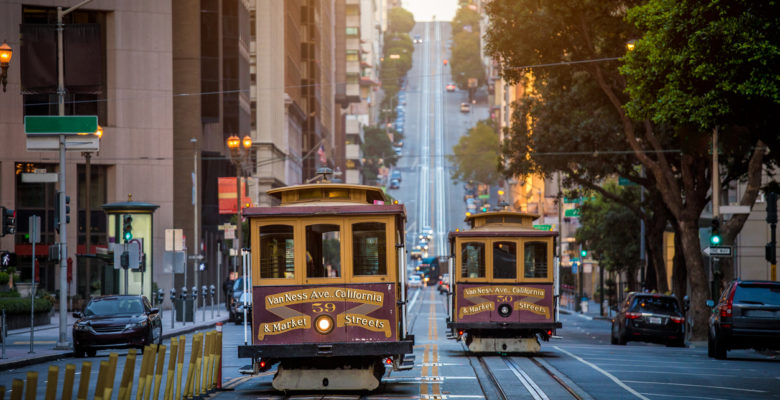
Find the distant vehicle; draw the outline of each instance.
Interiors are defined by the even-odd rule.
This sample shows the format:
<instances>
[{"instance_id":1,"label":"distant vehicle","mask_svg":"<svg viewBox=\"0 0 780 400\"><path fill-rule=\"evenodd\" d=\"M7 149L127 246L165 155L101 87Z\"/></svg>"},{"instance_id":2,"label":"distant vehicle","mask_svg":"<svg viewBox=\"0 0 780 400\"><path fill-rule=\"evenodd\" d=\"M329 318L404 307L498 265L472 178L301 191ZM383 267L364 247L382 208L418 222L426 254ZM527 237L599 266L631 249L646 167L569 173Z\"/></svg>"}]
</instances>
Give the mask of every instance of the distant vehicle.
<instances>
[{"instance_id":1,"label":"distant vehicle","mask_svg":"<svg viewBox=\"0 0 780 400\"><path fill-rule=\"evenodd\" d=\"M402 148L397 146L393 146L393 149L396 155L400 156L402 153Z\"/></svg>"},{"instance_id":2,"label":"distant vehicle","mask_svg":"<svg viewBox=\"0 0 780 400\"><path fill-rule=\"evenodd\" d=\"M448 83L450 84L446 85L446 91L449 92L454 92L456 89L456 85L453 83Z\"/></svg>"},{"instance_id":3,"label":"distant vehicle","mask_svg":"<svg viewBox=\"0 0 780 400\"><path fill-rule=\"evenodd\" d=\"M773 350L780 350L780 296L780 282L766 281L733 281L722 294L716 305L711 299L707 301L708 306L713 307L708 326L708 356L718 359L727 359L727 350L750 348L758 350L768 349Z\"/></svg>"},{"instance_id":4,"label":"distant vehicle","mask_svg":"<svg viewBox=\"0 0 780 400\"><path fill-rule=\"evenodd\" d=\"M400 183L402 180L401 172L398 170L396 169L391 172L390 180L391 179L397 179Z\"/></svg>"},{"instance_id":5,"label":"distant vehicle","mask_svg":"<svg viewBox=\"0 0 780 400\"><path fill-rule=\"evenodd\" d=\"M403 147L404 145L404 141L402 140L400 140L395 143L396 148L397 147Z\"/></svg>"},{"instance_id":6,"label":"distant vehicle","mask_svg":"<svg viewBox=\"0 0 780 400\"><path fill-rule=\"evenodd\" d=\"M410 252L410 258L413 260L417 260L421 258L422 258L422 248L418 245L414 246Z\"/></svg>"},{"instance_id":7,"label":"distant vehicle","mask_svg":"<svg viewBox=\"0 0 780 400\"><path fill-rule=\"evenodd\" d=\"M450 287L449 282L449 274L445 273L441 277L439 281L438 289L440 294L443 294L448 292Z\"/></svg>"},{"instance_id":8,"label":"distant vehicle","mask_svg":"<svg viewBox=\"0 0 780 400\"><path fill-rule=\"evenodd\" d=\"M461 103L460 106L460 112L463 113L469 113L471 109L471 108L470 104L466 103Z\"/></svg>"},{"instance_id":9,"label":"distant vehicle","mask_svg":"<svg viewBox=\"0 0 780 400\"><path fill-rule=\"evenodd\" d=\"M633 292L628 295L612 321L611 344L625 345L629 341L641 341L659 343L664 343L668 346L681 347L685 346L684 314L677 298L673 296L657 294Z\"/></svg>"},{"instance_id":10,"label":"distant vehicle","mask_svg":"<svg viewBox=\"0 0 780 400\"><path fill-rule=\"evenodd\" d=\"M392 189L399 189L400 187L400 181L397 179L391 179L390 181L389 188Z\"/></svg>"},{"instance_id":11,"label":"distant vehicle","mask_svg":"<svg viewBox=\"0 0 780 400\"><path fill-rule=\"evenodd\" d=\"M443 65L446 65L444 66L448 65L448 60L446 59L443 60Z\"/></svg>"},{"instance_id":12,"label":"distant vehicle","mask_svg":"<svg viewBox=\"0 0 780 400\"><path fill-rule=\"evenodd\" d=\"M427 251L429 247L427 240L425 240L421 239L418 243L418 246L422 248L423 250Z\"/></svg>"},{"instance_id":13,"label":"distant vehicle","mask_svg":"<svg viewBox=\"0 0 780 400\"><path fill-rule=\"evenodd\" d=\"M251 293L242 291L237 301L233 303L233 307L231 311L235 316L234 320L236 325L243 324L244 310L246 306L247 316L247 320L251 325L252 317L252 312Z\"/></svg>"},{"instance_id":14,"label":"distant vehicle","mask_svg":"<svg viewBox=\"0 0 780 400\"><path fill-rule=\"evenodd\" d=\"M146 296L132 295L109 295L96 297L90 300L83 312L74 312L73 316L77 319L72 328L72 333L74 344L74 353L76 357L94 357L98 349L121 348L143 348L147 345L154 344L162 344L162 322L159 308L153 308Z\"/></svg>"},{"instance_id":15,"label":"distant vehicle","mask_svg":"<svg viewBox=\"0 0 780 400\"><path fill-rule=\"evenodd\" d=\"M417 44L418 43L423 43L423 41L420 35L418 34L414 36L413 43Z\"/></svg>"},{"instance_id":16,"label":"distant vehicle","mask_svg":"<svg viewBox=\"0 0 780 400\"><path fill-rule=\"evenodd\" d=\"M433 232L434 233L432 228L428 226L426 226L421 229L419 236L418 234L418 239L423 239L432 240L433 236Z\"/></svg>"},{"instance_id":17,"label":"distant vehicle","mask_svg":"<svg viewBox=\"0 0 780 400\"><path fill-rule=\"evenodd\" d=\"M467 198L466 201L467 211L472 212L472 213L476 211L477 207L477 203L475 199L473 198Z\"/></svg>"},{"instance_id":18,"label":"distant vehicle","mask_svg":"<svg viewBox=\"0 0 780 400\"><path fill-rule=\"evenodd\" d=\"M421 278L420 275L414 274L415 275L410 275L408 279L408 287L411 288L419 288L423 287L423 283Z\"/></svg>"}]
</instances>

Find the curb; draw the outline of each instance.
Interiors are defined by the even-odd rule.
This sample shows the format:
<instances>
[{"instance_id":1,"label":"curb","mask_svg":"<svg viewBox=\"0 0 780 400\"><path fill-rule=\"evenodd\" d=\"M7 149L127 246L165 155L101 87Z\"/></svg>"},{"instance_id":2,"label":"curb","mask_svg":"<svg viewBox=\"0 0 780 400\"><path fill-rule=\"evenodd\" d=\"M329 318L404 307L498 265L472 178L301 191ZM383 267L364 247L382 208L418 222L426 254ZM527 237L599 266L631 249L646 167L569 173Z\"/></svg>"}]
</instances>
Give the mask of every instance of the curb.
<instances>
[{"instance_id":1,"label":"curb","mask_svg":"<svg viewBox=\"0 0 780 400\"><path fill-rule=\"evenodd\" d=\"M22 367L43 363L56 360L73 357L73 351L64 351L60 353L36 357L26 358L14 361L10 361L5 363L0 363L0 371L15 369ZM207 324L195 325L178 329L176 332L170 332L162 334L162 339L166 339L200 330L211 328L215 326L217 322L225 322L229 318L225 317L223 319L219 319Z\"/></svg>"}]
</instances>

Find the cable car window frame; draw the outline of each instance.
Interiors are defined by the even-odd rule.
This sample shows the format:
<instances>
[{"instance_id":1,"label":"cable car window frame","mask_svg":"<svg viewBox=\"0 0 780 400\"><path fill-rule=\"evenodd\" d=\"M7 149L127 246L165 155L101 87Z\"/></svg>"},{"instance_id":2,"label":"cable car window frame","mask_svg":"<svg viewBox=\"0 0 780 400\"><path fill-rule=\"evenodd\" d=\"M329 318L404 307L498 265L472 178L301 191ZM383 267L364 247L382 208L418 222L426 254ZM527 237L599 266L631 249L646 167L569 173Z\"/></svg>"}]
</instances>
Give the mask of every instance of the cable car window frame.
<instances>
[{"instance_id":1,"label":"cable car window frame","mask_svg":"<svg viewBox=\"0 0 780 400\"><path fill-rule=\"evenodd\" d=\"M521 262L521 268L519 278L519 282L532 283L551 283L553 280L554 267L553 250L553 237L533 237L531 238L525 238L522 240L520 249L521 257L518 261ZM525 249L526 245L531 243L543 243L546 247L546 259L547 273L545 277L526 277L525 274Z\"/></svg>"},{"instance_id":2,"label":"cable car window frame","mask_svg":"<svg viewBox=\"0 0 780 400\"><path fill-rule=\"evenodd\" d=\"M457 271L457 280L461 282L486 282L491 281L488 269L490 262L491 252L487 250L490 249L490 239L465 238L459 238L456 242L456 253L457 261L456 265ZM462 257L463 245L467 243L481 243L484 247L484 260L485 264L484 266L485 276L481 277L463 277L463 255Z\"/></svg>"},{"instance_id":3,"label":"cable car window frame","mask_svg":"<svg viewBox=\"0 0 780 400\"><path fill-rule=\"evenodd\" d=\"M252 281L254 286L279 286L300 285L303 281L303 276L300 269L301 261L301 257L305 252L300 251L300 238L302 237L300 220L287 218L267 218L269 219L252 218L250 221L250 241L252 262L251 269ZM293 227L294 269L294 278L260 278L260 230L264 226L270 225L288 225Z\"/></svg>"},{"instance_id":4,"label":"cable car window frame","mask_svg":"<svg viewBox=\"0 0 780 400\"><path fill-rule=\"evenodd\" d=\"M510 282L512 283L519 282L519 278L521 271L520 265L519 264L521 252L521 244L519 240L511 238L498 238L490 240L490 247L489 276L491 281L498 282ZM515 245L515 278L495 278L494 265L495 267L494 246L499 243L511 243Z\"/></svg>"},{"instance_id":5,"label":"cable car window frame","mask_svg":"<svg viewBox=\"0 0 780 400\"><path fill-rule=\"evenodd\" d=\"M349 268L349 272L350 282L363 283L375 282L379 281L384 282L391 281L395 274L392 270L397 269L398 262L395 247L395 236L392 232L396 231L395 220L393 217L377 216L369 217L352 217L345 219L347 226L349 242L348 246ZM354 256L354 236L353 225L362 223L375 223L384 224L385 228L385 273L373 275L359 275L355 274Z\"/></svg>"},{"instance_id":6,"label":"cable car window frame","mask_svg":"<svg viewBox=\"0 0 780 400\"><path fill-rule=\"evenodd\" d=\"M295 223L272 223L270 224L264 224L258 227L257 230L259 238L258 255L258 268L261 279L281 279L290 282L294 282L296 274L295 267L295 250L297 246L295 244ZM263 278L262 275L263 268L262 261L263 260L262 233L264 227L270 227L273 226L282 226L291 228L292 239L292 261L293 271L292 269L293 276L289 278L285 277L270 277ZM287 270L285 267L282 271L286 274ZM287 261L285 256L285 258L285 264Z\"/></svg>"},{"instance_id":7,"label":"cable car window frame","mask_svg":"<svg viewBox=\"0 0 780 400\"><path fill-rule=\"evenodd\" d=\"M351 258L347 251L347 247L345 238L349 237L345 228L345 221L350 220L347 218L304 218L300 220L300 241L303 245L301 255L301 262L300 269L304 284L314 284L319 283L323 284L346 283L347 279L347 274L344 269L351 269ZM313 225L335 225L339 226L340 271L340 276L336 277L308 277L306 255L307 251L306 232L306 228ZM298 268L295 272L298 273Z\"/></svg>"}]
</instances>

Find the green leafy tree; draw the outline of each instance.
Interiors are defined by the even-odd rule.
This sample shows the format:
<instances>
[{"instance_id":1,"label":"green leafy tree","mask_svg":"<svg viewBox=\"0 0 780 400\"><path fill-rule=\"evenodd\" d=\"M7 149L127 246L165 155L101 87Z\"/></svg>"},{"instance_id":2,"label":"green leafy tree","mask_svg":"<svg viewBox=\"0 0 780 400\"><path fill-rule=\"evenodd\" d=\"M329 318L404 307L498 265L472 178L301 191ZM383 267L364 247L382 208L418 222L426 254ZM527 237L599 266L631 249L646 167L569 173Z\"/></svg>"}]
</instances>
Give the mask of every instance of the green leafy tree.
<instances>
[{"instance_id":1,"label":"green leafy tree","mask_svg":"<svg viewBox=\"0 0 780 400\"><path fill-rule=\"evenodd\" d=\"M454 180L479 182L487 184L495 184L500 178L498 161L500 149L499 138L492 120L484 120L479 122L464 135L453 148L453 155L448 156L448 162L455 167L451 176Z\"/></svg>"},{"instance_id":2,"label":"green leafy tree","mask_svg":"<svg viewBox=\"0 0 780 400\"><path fill-rule=\"evenodd\" d=\"M492 27L487 35L488 52L502 60L502 75L511 82L525 81L528 65L559 64L551 67L534 69L534 80L536 89L551 82L564 89L567 75L584 74L588 81L595 84L595 93L579 108L583 113L606 112L618 122L615 134L623 139L630 149L630 153L644 166L665 207L671 215L672 224L681 239L687 275L691 286L692 308L695 324L694 337L701 338L706 332L707 311L703 302L708 295L707 278L701 258L698 234L699 217L708 200L710 176L709 159L707 154L708 130L703 124L678 124L680 120L666 120L639 116L628 108L632 115L626 113L629 96L648 95L644 88L633 94L626 86L627 79L618 73L618 62L612 60L623 55L624 44L629 40L642 36L642 31L650 31L651 27L638 23L636 27L625 22L625 12L640 3L631 0L618 3L591 1L571 2L560 0L541 2L530 0L494 0L487 5ZM761 31L773 25L750 25L751 16L731 13L720 2L707 2L650 0L643 11L636 11L634 18L651 18L655 13L668 12L654 28L665 34L664 39L648 44L637 41L637 49L654 46L661 55L693 67L666 72L661 66L640 60L637 65L644 70L636 75L636 79L661 79L684 80L687 73L705 65L704 60L720 56L720 51L683 53L693 37L705 38L709 19L722 18L753 32L747 35L755 38L776 37L776 33ZM760 176L763 152L755 132L739 137L735 130L723 129L724 142L732 143L724 157L729 168L723 182L745 177L749 184L742 201L752 203L759 186L754 184L756 173ZM589 131L575 132L567 126L575 135L566 139L591 147L590 153L597 154L602 150L603 136L591 137ZM722 8L717 13L703 12L714 5ZM718 48L722 43L714 41L704 48ZM514 122L526 124L528 115L522 115L523 119ZM577 62L560 67L562 61ZM761 75L760 69L745 71ZM688 91L688 95L695 97L696 91ZM517 158L524 157L528 153L520 153ZM759 79L777 79L768 76ZM720 121L709 126L719 126Z\"/></svg>"},{"instance_id":3,"label":"green leafy tree","mask_svg":"<svg viewBox=\"0 0 780 400\"><path fill-rule=\"evenodd\" d=\"M606 198L600 194L596 194L593 199L585 202L582 206L580 221L581 225L576 234L576 240L599 260L599 265L607 270L617 272L625 272L630 287L635 287L635 281L636 271L640 264L640 251L639 246L640 220L634 212L610 199ZM618 185L613 181L604 185L606 191L616 196L633 198L635 202L639 201L637 188L627 189Z\"/></svg>"},{"instance_id":4,"label":"green leafy tree","mask_svg":"<svg viewBox=\"0 0 780 400\"><path fill-rule=\"evenodd\" d=\"M376 180L378 176L378 171L381 166L390 167L395 166L398 160L398 157L392 147L392 144L386 131L380 127L374 126L366 126L364 129L364 142L362 146L364 160L362 172L365 180L368 181Z\"/></svg>"},{"instance_id":5,"label":"green leafy tree","mask_svg":"<svg viewBox=\"0 0 780 400\"><path fill-rule=\"evenodd\" d=\"M452 32L455 34L464 31L464 28L471 32L479 32L480 16L478 12L467 6L463 6L458 9L452 21Z\"/></svg>"},{"instance_id":6,"label":"green leafy tree","mask_svg":"<svg viewBox=\"0 0 780 400\"><path fill-rule=\"evenodd\" d=\"M485 74L481 59L480 40L479 31L475 32L462 32L456 33L453 37L452 54L450 59L451 69L453 79L460 89L466 89L469 77L478 79L479 85L484 84L485 78Z\"/></svg>"},{"instance_id":7,"label":"green leafy tree","mask_svg":"<svg viewBox=\"0 0 780 400\"><path fill-rule=\"evenodd\" d=\"M415 22L413 14L404 8L398 7L389 9L387 13L388 23L388 32L408 33L413 29Z\"/></svg>"}]
</instances>

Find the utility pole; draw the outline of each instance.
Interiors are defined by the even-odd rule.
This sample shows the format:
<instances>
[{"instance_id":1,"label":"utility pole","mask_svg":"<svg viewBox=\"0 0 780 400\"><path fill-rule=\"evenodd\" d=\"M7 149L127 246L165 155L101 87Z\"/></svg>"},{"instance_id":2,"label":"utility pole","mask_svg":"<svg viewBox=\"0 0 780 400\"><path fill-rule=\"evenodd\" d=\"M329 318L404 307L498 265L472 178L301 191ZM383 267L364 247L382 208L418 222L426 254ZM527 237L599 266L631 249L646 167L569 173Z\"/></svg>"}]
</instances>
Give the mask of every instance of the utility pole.
<instances>
[{"instance_id":1,"label":"utility pole","mask_svg":"<svg viewBox=\"0 0 780 400\"><path fill-rule=\"evenodd\" d=\"M193 244L194 252L193 271L194 287L198 287L199 275L200 254L201 248L199 240L199 196L198 185L199 181L198 170L198 154L197 139L192 137L191 142L194 148L193 165L193 187L192 191L193 217ZM197 302L193 300L193 320L194 322L197 308Z\"/></svg>"},{"instance_id":2,"label":"utility pole","mask_svg":"<svg viewBox=\"0 0 780 400\"><path fill-rule=\"evenodd\" d=\"M770 226L770 241L766 246L766 259L770 264L770 270L769 279L773 281L777 281L776 266L777 268L776 253L776 235L777 213L777 194L774 191L766 193L766 206L767 212L766 221Z\"/></svg>"},{"instance_id":3,"label":"utility pole","mask_svg":"<svg viewBox=\"0 0 780 400\"><path fill-rule=\"evenodd\" d=\"M712 143L712 219L718 222L713 224L713 226L720 225L720 187L719 172L718 149L718 129L716 126L713 130ZM718 258L710 256L712 267L712 298L716 298L716 297L720 291L720 283L721 275Z\"/></svg>"}]
</instances>

